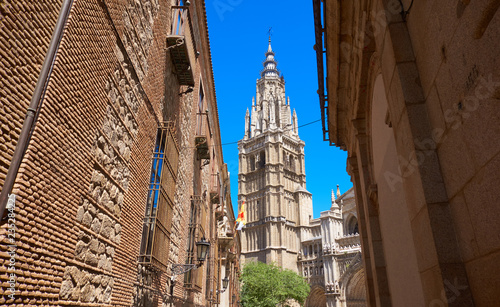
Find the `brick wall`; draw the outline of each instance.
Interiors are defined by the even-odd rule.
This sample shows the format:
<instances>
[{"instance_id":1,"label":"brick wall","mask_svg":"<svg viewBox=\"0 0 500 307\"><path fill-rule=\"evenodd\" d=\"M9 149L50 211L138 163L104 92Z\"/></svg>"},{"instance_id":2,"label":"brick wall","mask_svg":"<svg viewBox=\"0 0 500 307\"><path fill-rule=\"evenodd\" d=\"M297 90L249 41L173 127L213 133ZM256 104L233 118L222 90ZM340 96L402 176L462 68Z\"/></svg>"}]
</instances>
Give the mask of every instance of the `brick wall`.
<instances>
[{"instance_id":1,"label":"brick wall","mask_svg":"<svg viewBox=\"0 0 500 307\"><path fill-rule=\"evenodd\" d=\"M151 156L159 123L169 121L175 122L177 139L180 146L179 169L174 205L170 251L170 263L185 263L187 231L194 172L199 168L194 149L194 131L199 80L203 80L205 92L215 112L211 119L218 125L207 37L197 37L197 48L205 55L191 65L196 81L193 93L178 95L186 89L178 84L165 43L170 27L170 1L95 0L74 2L34 131L12 192L17 195L16 210L16 294L13 300L9 295L9 256L3 248L0 263L0 277L2 281L0 304L34 305L125 306L136 304L146 295L156 305L168 298L169 273L151 271L137 264L151 167ZM0 7L1 73L0 102L0 187L5 178L26 110L34 88L61 5L60 1L45 1L41 3L19 2L1 2ZM186 292L181 281L177 282L173 291L179 305L186 299L203 305L205 288L195 293ZM203 3L193 7L193 32L206 34ZM2 243L9 244L7 227L4 223L0 232ZM205 186L209 177L204 172L199 186ZM217 132L216 139L209 141L221 143ZM213 162L216 169L222 164Z\"/></svg>"}]
</instances>

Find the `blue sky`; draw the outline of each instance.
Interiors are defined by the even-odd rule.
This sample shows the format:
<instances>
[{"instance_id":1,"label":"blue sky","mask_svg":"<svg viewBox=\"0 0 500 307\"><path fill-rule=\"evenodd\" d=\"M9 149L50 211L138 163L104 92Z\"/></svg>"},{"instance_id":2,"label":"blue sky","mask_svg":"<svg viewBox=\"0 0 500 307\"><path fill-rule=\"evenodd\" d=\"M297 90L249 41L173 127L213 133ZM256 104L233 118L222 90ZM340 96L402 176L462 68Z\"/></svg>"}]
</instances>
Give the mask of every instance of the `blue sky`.
<instances>
[{"instance_id":1,"label":"blue sky","mask_svg":"<svg viewBox=\"0 0 500 307\"><path fill-rule=\"evenodd\" d=\"M220 0L206 0L206 6L220 124L223 144L235 142L243 138L245 113L255 95L256 85L268 45L268 29L272 27L272 46L279 69L284 76L286 93L290 98L291 107L296 109L299 126L318 120L321 114L319 105L316 60L314 45L314 30L312 0L300 1ZM316 123L299 128L299 136L305 143L305 159L307 190L313 194L314 217L319 217L320 212L330 209L331 190L339 184L342 193L353 186L346 171L346 153L323 141L321 122ZM237 144L223 145L223 155L231 175L231 192L234 211L237 212L238 181L238 153Z\"/></svg>"}]
</instances>

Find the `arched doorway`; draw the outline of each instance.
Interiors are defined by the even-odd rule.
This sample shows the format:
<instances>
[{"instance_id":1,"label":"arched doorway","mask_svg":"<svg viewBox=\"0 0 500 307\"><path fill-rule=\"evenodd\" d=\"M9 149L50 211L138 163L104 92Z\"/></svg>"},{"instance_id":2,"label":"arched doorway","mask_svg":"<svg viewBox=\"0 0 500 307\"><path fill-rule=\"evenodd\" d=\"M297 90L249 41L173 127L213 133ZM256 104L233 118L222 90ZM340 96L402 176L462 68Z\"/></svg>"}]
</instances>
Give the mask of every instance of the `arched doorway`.
<instances>
[{"instance_id":1,"label":"arched doorway","mask_svg":"<svg viewBox=\"0 0 500 307\"><path fill-rule=\"evenodd\" d=\"M355 270L347 281L345 288L345 301L347 307L357 307L366 306L366 300L365 277L365 271L363 266L359 266L356 271Z\"/></svg>"},{"instance_id":2,"label":"arched doorway","mask_svg":"<svg viewBox=\"0 0 500 307\"><path fill-rule=\"evenodd\" d=\"M326 298L324 289L320 286L312 286L311 291L307 300L305 306L310 307L325 307L326 305Z\"/></svg>"}]
</instances>

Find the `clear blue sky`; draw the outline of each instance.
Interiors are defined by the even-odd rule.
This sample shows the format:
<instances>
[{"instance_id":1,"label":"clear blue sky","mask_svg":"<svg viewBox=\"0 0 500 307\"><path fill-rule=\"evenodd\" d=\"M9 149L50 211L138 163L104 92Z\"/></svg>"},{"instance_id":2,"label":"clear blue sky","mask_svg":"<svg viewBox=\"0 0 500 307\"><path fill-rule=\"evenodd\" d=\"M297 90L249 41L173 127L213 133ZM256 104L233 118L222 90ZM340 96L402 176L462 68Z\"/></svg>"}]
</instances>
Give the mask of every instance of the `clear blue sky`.
<instances>
[{"instance_id":1,"label":"clear blue sky","mask_svg":"<svg viewBox=\"0 0 500 307\"><path fill-rule=\"evenodd\" d=\"M223 144L237 141L243 138L245 113L255 95L256 85L268 45L268 29L272 27L272 46L279 69L284 76L286 93L290 98L291 107L296 109L299 126L320 119L316 61L314 46L314 30L312 0L300 1L224 0L207 0L206 5L220 124ZM341 194L353 186L346 171L346 153L322 140L321 121L298 129L299 135L305 143L305 159L307 190L313 194L314 218L319 217L320 212L330 209L331 190L340 184ZM238 177L238 153L237 144L223 145L224 160L228 165L231 178L231 193L234 210L237 215Z\"/></svg>"}]
</instances>

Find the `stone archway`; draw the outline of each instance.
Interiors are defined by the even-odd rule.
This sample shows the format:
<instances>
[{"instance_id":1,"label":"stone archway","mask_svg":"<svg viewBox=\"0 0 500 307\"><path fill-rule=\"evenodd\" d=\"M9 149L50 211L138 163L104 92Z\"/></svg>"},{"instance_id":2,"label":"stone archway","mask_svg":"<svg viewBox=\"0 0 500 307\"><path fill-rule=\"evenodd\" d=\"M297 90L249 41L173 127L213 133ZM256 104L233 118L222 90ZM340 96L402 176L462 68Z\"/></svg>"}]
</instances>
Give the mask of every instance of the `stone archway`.
<instances>
[{"instance_id":1,"label":"stone archway","mask_svg":"<svg viewBox=\"0 0 500 307\"><path fill-rule=\"evenodd\" d=\"M305 306L310 307L326 307L326 300L325 291L323 287L319 286L313 286L309 295L306 301L306 302Z\"/></svg>"},{"instance_id":2,"label":"stone archway","mask_svg":"<svg viewBox=\"0 0 500 307\"><path fill-rule=\"evenodd\" d=\"M345 289L345 299L346 305L344 306L351 307L357 307L366 306L366 299L365 276L365 271L363 267L359 266L356 271L353 272L346 284Z\"/></svg>"}]
</instances>

